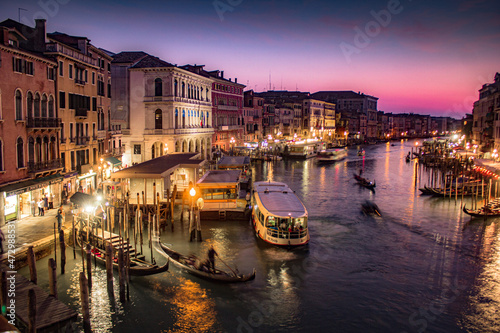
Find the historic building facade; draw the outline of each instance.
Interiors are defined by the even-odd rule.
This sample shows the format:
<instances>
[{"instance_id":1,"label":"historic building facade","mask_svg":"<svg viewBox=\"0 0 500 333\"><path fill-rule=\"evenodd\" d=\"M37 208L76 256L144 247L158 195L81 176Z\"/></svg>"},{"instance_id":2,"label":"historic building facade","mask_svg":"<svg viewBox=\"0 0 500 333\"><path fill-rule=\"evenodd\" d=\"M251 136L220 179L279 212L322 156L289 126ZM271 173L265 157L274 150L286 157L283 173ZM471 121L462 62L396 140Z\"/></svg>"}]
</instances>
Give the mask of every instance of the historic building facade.
<instances>
[{"instance_id":1,"label":"historic building facade","mask_svg":"<svg viewBox=\"0 0 500 333\"><path fill-rule=\"evenodd\" d=\"M16 219L33 214L34 203L39 201L44 196L55 196L59 199L59 185L62 177L54 175L62 171L62 165L59 156L59 134L61 121L56 106L55 74L57 63L45 57L36 49L33 36L42 38L45 31L45 20L37 20L35 28L28 27L11 20L0 22L0 94L0 226L10 219Z\"/></svg>"},{"instance_id":2,"label":"historic building facade","mask_svg":"<svg viewBox=\"0 0 500 333\"><path fill-rule=\"evenodd\" d=\"M113 78L112 93L113 97L111 122L121 125L121 138L124 151L122 162L128 166L155 158L173 152L198 152L202 158L211 158L212 137L214 133L212 126L212 79L169 63L143 52L122 52L115 55L111 66Z\"/></svg>"}]
</instances>

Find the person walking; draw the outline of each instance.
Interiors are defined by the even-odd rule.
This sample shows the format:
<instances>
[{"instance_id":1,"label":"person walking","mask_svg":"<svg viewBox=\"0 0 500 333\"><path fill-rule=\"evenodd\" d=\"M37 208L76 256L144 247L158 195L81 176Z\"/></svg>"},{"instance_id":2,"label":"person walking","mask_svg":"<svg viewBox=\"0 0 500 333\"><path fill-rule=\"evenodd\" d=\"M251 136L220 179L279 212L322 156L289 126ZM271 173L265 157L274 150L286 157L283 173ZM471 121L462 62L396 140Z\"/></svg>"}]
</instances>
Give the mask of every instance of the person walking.
<instances>
[{"instance_id":1,"label":"person walking","mask_svg":"<svg viewBox=\"0 0 500 333\"><path fill-rule=\"evenodd\" d=\"M37 205L35 200L33 198L31 201L31 211L34 218L36 215L36 211Z\"/></svg>"},{"instance_id":2,"label":"person walking","mask_svg":"<svg viewBox=\"0 0 500 333\"><path fill-rule=\"evenodd\" d=\"M218 255L216 251L214 249L211 245L208 251L209 268L213 273L215 270L215 255Z\"/></svg>"},{"instance_id":3,"label":"person walking","mask_svg":"<svg viewBox=\"0 0 500 333\"><path fill-rule=\"evenodd\" d=\"M38 206L39 212L39 216L44 216L44 201L42 197L38 202L37 204Z\"/></svg>"},{"instance_id":4,"label":"person walking","mask_svg":"<svg viewBox=\"0 0 500 333\"><path fill-rule=\"evenodd\" d=\"M58 210L56 216L58 224L58 231L60 231L62 227L63 222L65 213L64 212L62 205Z\"/></svg>"},{"instance_id":5,"label":"person walking","mask_svg":"<svg viewBox=\"0 0 500 333\"><path fill-rule=\"evenodd\" d=\"M44 202L44 214L46 210L47 212L49 208L48 200L48 196L46 193L43 198Z\"/></svg>"}]
</instances>

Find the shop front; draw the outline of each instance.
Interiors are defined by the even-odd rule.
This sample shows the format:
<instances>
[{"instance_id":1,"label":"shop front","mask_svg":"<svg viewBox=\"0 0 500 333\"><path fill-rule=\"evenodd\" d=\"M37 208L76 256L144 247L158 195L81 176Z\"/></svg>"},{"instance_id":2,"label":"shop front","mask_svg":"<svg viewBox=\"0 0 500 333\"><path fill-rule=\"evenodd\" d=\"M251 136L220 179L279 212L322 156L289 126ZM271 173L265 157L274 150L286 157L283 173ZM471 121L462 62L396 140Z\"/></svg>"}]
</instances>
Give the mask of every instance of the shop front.
<instances>
[{"instance_id":1,"label":"shop front","mask_svg":"<svg viewBox=\"0 0 500 333\"><path fill-rule=\"evenodd\" d=\"M0 225L4 225L8 221L21 219L30 216L34 216L38 215L37 203L45 197L47 198L48 208L57 207L60 205L61 182L63 178L60 174L40 178L27 180L7 185L0 187Z\"/></svg>"}]
</instances>

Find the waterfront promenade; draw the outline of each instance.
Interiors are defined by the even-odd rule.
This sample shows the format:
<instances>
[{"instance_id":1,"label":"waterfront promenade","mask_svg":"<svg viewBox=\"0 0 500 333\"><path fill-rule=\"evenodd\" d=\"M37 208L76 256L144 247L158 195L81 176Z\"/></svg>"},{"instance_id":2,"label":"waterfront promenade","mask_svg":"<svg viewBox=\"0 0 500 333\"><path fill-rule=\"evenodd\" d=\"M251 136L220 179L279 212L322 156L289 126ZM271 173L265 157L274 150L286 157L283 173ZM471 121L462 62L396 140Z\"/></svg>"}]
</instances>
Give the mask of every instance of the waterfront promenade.
<instances>
[{"instance_id":1,"label":"waterfront promenade","mask_svg":"<svg viewBox=\"0 0 500 333\"><path fill-rule=\"evenodd\" d=\"M31 216L11 222L15 224L14 233L15 231L15 255L17 268L24 266L25 254L29 246L33 246L36 254L54 245L54 227L58 228L56 216L57 212L57 207L46 211L44 216ZM65 212L65 220L63 224L63 228L67 238L72 226L72 221L73 217L70 205L64 205L63 208ZM9 232L7 224L1 227L6 240L2 243L4 252L0 257L0 262L4 263L8 260L7 251L7 241ZM39 258L44 255L36 255Z\"/></svg>"}]
</instances>

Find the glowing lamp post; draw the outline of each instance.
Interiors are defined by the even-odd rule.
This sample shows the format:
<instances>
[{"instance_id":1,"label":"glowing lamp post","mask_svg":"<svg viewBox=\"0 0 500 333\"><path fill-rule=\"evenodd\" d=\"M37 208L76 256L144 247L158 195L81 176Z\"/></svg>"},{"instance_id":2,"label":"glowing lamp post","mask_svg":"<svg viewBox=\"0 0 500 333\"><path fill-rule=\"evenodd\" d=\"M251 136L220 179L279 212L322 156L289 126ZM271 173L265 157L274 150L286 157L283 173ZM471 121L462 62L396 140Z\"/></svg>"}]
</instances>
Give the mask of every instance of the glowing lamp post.
<instances>
[{"instance_id":1,"label":"glowing lamp post","mask_svg":"<svg viewBox=\"0 0 500 333\"><path fill-rule=\"evenodd\" d=\"M230 144L231 154L233 151L235 141L234 137L231 137L230 142Z\"/></svg>"}]
</instances>

